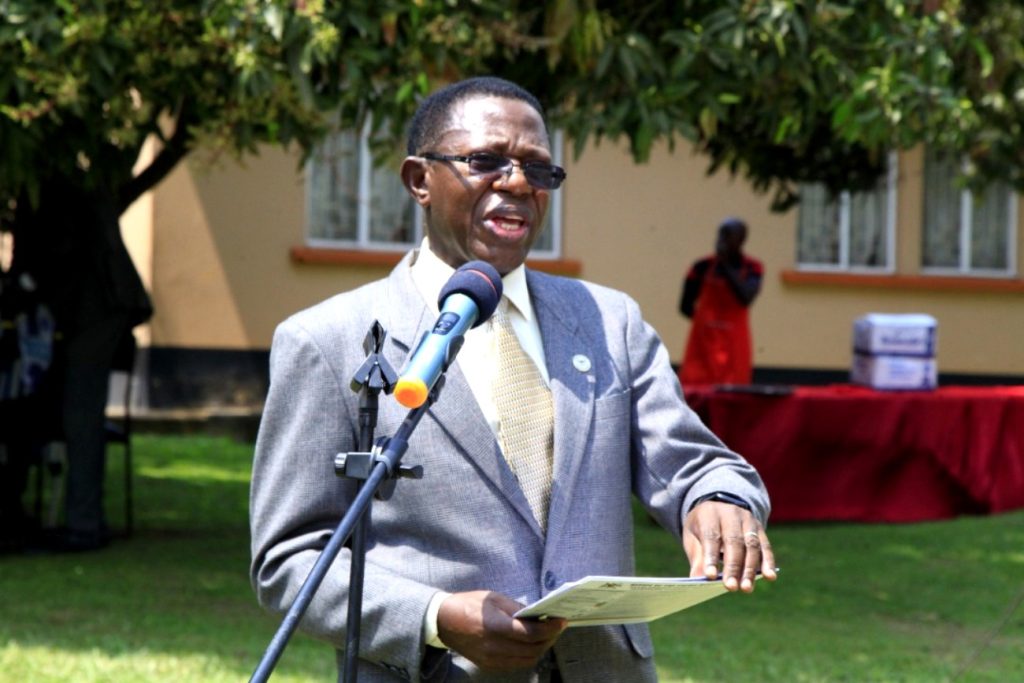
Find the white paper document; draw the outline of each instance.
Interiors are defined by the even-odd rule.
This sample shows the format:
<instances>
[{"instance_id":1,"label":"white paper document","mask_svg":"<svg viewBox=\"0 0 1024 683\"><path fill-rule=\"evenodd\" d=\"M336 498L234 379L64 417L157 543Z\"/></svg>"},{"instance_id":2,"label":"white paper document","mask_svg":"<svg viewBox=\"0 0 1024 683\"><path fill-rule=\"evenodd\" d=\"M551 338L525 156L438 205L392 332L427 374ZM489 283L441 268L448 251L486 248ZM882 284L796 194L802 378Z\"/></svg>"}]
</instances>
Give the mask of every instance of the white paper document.
<instances>
[{"instance_id":1,"label":"white paper document","mask_svg":"<svg viewBox=\"0 0 1024 683\"><path fill-rule=\"evenodd\" d=\"M660 578L597 576L589 576L582 579L564 584L543 598L517 612L515 617L551 618L558 617L568 619L570 627L609 624L623 624L647 622L690 607L728 592L721 580L710 581L704 578Z\"/></svg>"}]
</instances>

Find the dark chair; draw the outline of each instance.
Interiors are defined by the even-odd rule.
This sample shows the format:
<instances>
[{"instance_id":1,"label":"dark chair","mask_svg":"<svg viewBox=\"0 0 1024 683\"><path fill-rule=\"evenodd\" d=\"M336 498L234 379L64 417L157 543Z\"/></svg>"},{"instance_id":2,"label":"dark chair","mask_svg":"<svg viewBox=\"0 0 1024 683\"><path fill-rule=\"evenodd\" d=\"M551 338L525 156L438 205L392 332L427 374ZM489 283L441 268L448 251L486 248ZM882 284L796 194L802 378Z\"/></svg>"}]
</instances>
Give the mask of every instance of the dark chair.
<instances>
[{"instance_id":1,"label":"dark chair","mask_svg":"<svg viewBox=\"0 0 1024 683\"><path fill-rule=\"evenodd\" d=\"M119 387L115 382L111 389L120 390L122 398L122 408L120 413L109 411L105 422L106 443L121 445L124 458L123 468L124 484L124 534L130 537L133 532L133 496L132 431L132 414L131 407L133 378L137 345L133 332L129 329L115 351L112 367L112 376L122 375L123 387Z\"/></svg>"}]
</instances>

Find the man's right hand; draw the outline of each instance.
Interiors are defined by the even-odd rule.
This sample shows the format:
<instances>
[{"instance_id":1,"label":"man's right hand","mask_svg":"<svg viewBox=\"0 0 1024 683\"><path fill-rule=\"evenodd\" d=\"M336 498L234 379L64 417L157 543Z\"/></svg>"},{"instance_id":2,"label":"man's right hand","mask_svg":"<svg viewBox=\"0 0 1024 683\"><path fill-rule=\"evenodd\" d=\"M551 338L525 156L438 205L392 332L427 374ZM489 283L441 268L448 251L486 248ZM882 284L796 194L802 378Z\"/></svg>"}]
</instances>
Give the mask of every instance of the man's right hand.
<instances>
[{"instance_id":1,"label":"man's right hand","mask_svg":"<svg viewBox=\"0 0 1024 683\"><path fill-rule=\"evenodd\" d=\"M454 594L442 601L437 617L438 635L443 643L484 670L493 671L505 671L532 667L555 642L567 625L565 619L551 619L544 621L513 618L513 614L524 606L506 596L492 591L474 591Z\"/></svg>"}]
</instances>

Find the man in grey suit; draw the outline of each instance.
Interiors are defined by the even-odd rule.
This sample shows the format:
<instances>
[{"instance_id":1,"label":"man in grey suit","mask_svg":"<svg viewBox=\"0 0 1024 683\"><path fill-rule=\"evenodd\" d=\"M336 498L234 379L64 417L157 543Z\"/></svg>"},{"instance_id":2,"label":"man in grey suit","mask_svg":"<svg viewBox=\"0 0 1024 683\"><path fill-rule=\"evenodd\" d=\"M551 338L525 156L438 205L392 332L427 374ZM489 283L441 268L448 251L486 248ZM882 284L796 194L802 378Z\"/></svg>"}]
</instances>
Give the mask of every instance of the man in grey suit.
<instances>
[{"instance_id":1,"label":"man in grey suit","mask_svg":"<svg viewBox=\"0 0 1024 683\"><path fill-rule=\"evenodd\" d=\"M424 100L412 122L401 178L424 213L427 235L421 248L408 254L387 278L332 298L284 321L275 334L271 355L271 384L256 449L251 495L252 581L262 606L286 611L354 496L356 484L334 476L334 454L357 450L358 400L349 383L365 359L361 343L374 320L389 332L383 353L394 368L402 367L421 333L438 319L437 294L455 268L471 260L487 260L502 275L505 297L500 306L550 398L554 422L539 436L553 445L541 507L510 464L495 383L499 360L493 319L469 331L440 396L413 433L404 462L423 466L423 480L399 482L392 498L372 504L362 616L360 681L420 680L537 682L656 681L652 648L646 624L568 628L566 622L515 619L513 613L562 584L589 575L634 574L631 498L635 495L653 518L680 540L694 576L723 577L727 589L751 592L756 574L775 579L774 561L764 526L770 505L757 472L710 433L685 403L665 349L629 296L591 283L534 272L522 266L541 228L550 196L565 176L551 164L549 139L539 102L519 86L492 77L454 83ZM300 627L342 651L345 641L349 552L343 548L306 612ZM392 435L408 412L392 400L381 400L377 435Z\"/></svg>"}]
</instances>

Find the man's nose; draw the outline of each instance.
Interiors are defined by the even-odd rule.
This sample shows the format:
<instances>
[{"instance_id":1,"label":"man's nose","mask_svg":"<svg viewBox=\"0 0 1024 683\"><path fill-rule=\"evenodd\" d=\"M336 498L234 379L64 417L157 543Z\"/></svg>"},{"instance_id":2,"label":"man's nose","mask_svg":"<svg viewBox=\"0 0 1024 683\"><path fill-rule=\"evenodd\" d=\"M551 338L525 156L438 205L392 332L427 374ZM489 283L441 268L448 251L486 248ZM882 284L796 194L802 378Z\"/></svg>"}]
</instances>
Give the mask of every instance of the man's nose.
<instances>
[{"instance_id":1,"label":"man's nose","mask_svg":"<svg viewBox=\"0 0 1024 683\"><path fill-rule=\"evenodd\" d=\"M495 180L496 183L500 183L505 191L511 191L521 193L532 191L532 187L529 183L526 177L521 163L510 160L508 168L499 176Z\"/></svg>"}]
</instances>

